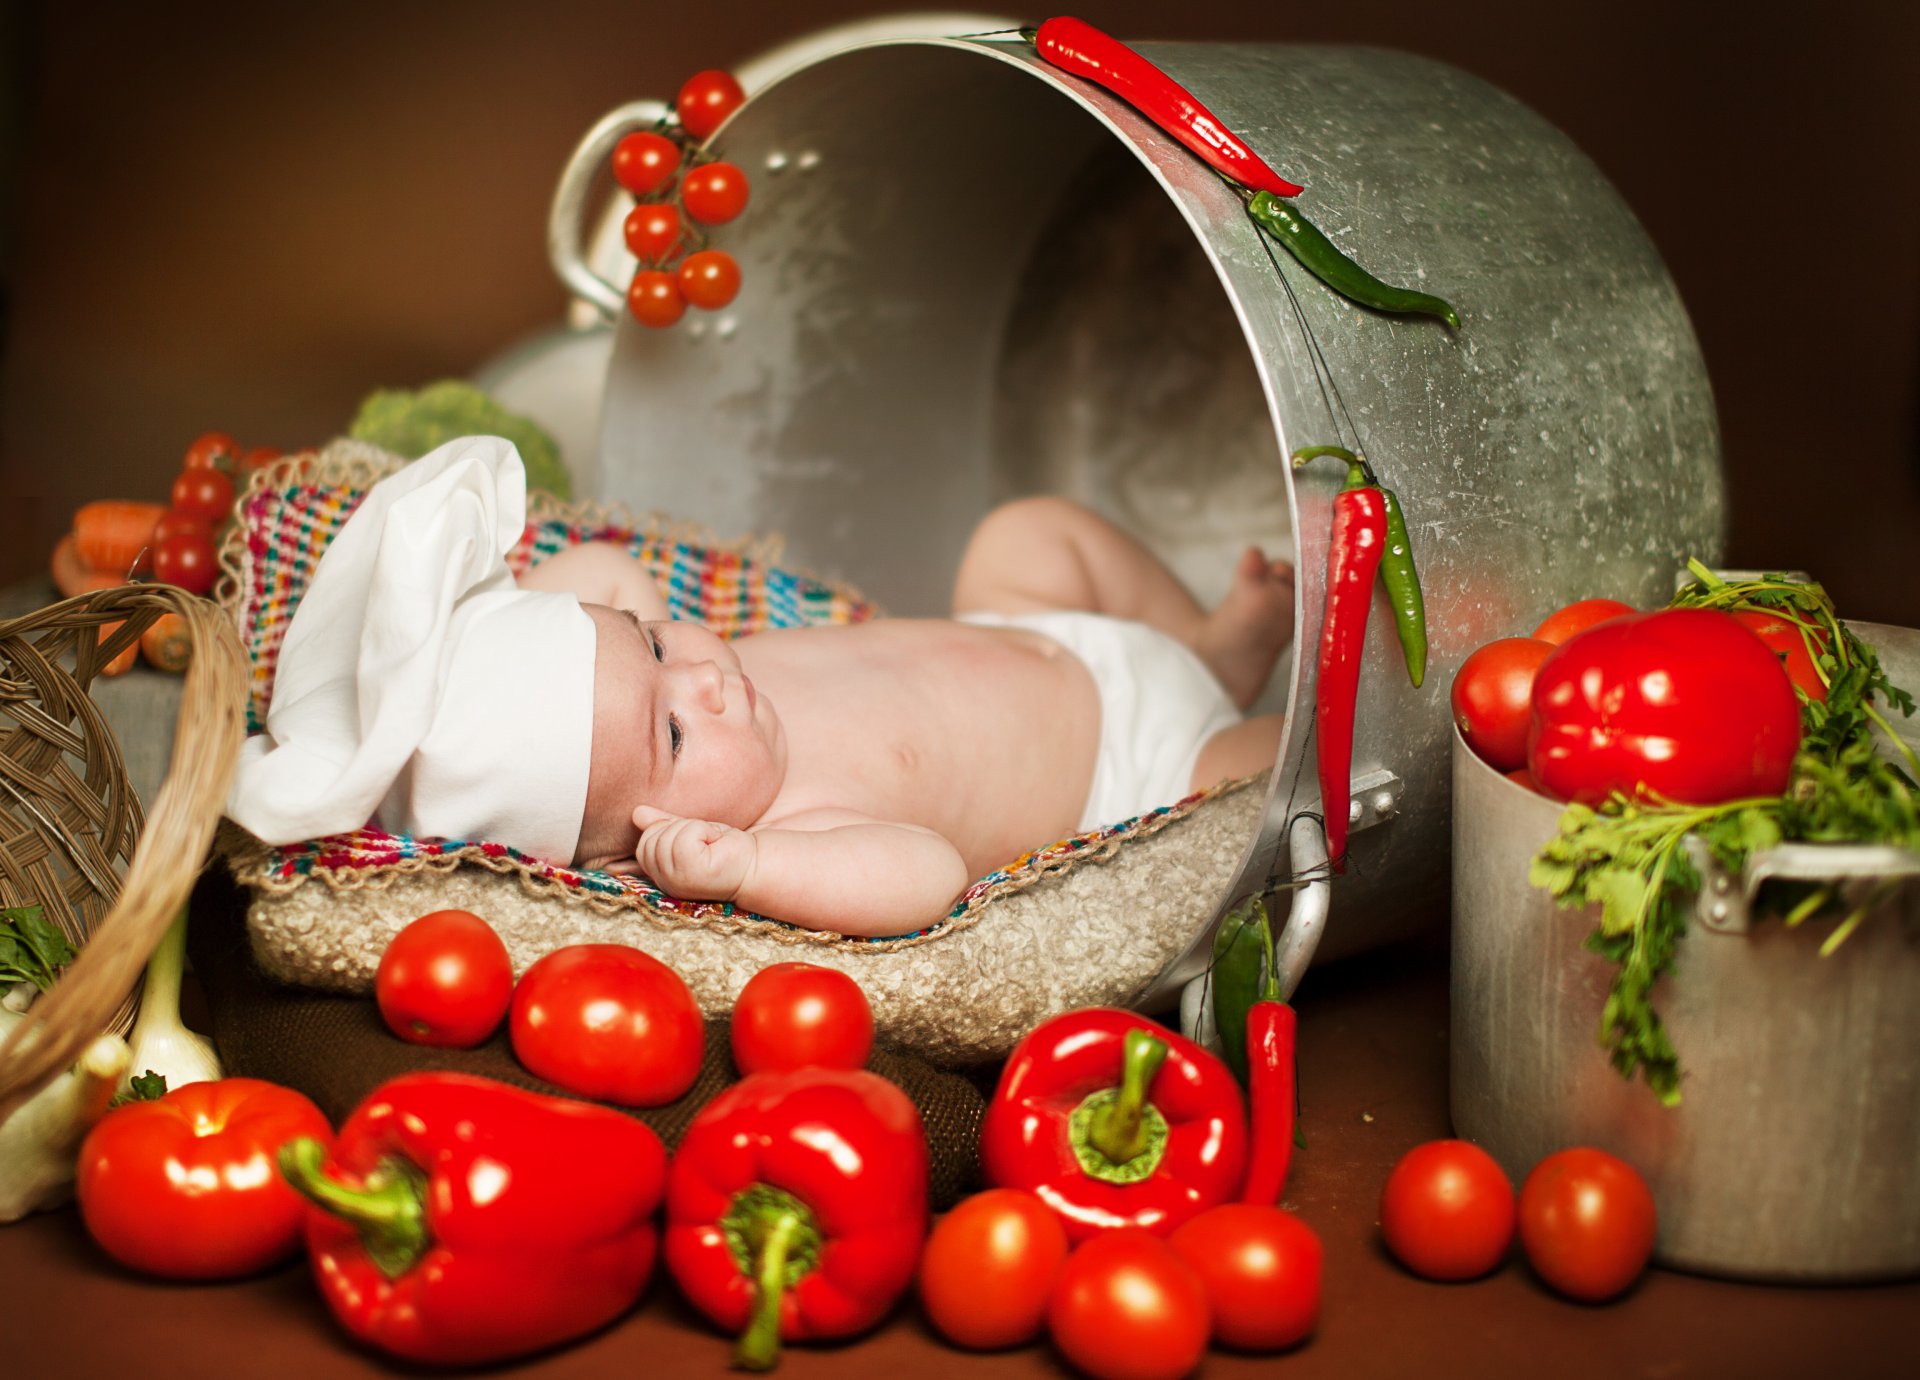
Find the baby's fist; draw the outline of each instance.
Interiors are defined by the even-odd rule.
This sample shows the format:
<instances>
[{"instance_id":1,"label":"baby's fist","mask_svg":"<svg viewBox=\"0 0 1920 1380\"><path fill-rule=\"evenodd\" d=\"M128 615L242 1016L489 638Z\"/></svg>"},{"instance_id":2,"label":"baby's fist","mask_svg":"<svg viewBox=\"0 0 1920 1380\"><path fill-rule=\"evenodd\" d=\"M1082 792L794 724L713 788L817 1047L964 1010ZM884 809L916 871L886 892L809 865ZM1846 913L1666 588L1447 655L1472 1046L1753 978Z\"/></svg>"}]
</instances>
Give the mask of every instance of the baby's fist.
<instances>
[{"instance_id":1,"label":"baby's fist","mask_svg":"<svg viewBox=\"0 0 1920 1380\"><path fill-rule=\"evenodd\" d=\"M749 877L758 852L754 835L721 823L673 816L645 806L636 809L632 819L642 832L634 854L641 870L667 893L686 900L732 900Z\"/></svg>"}]
</instances>

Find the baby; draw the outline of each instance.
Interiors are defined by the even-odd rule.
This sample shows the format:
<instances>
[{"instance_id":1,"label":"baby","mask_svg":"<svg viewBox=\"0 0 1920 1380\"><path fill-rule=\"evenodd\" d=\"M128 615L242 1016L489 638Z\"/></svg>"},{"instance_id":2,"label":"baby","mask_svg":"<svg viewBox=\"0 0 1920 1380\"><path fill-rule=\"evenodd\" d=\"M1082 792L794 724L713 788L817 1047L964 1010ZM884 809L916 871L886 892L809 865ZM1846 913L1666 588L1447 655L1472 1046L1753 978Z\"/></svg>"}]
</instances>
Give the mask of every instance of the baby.
<instances>
[{"instance_id":1,"label":"baby","mask_svg":"<svg viewBox=\"0 0 1920 1380\"><path fill-rule=\"evenodd\" d=\"M1026 498L993 511L974 533L957 572L951 619L896 619L765 631L724 641L699 622L675 621L644 567L613 544L578 544L512 578L505 559L524 531L524 475L513 447L495 438L464 438L377 483L322 557L281 645L265 733L247 741L227 813L268 843L289 843L378 823L397 833L494 842L585 868L644 874L678 898L725 901L802 926L871 936L907 932L939 919L971 880L1039 845L1136 814L1274 763L1283 717L1242 715L1259 696L1293 630L1292 569L1247 549L1218 608L1204 611L1150 551L1091 511L1058 497Z\"/></svg>"}]
</instances>

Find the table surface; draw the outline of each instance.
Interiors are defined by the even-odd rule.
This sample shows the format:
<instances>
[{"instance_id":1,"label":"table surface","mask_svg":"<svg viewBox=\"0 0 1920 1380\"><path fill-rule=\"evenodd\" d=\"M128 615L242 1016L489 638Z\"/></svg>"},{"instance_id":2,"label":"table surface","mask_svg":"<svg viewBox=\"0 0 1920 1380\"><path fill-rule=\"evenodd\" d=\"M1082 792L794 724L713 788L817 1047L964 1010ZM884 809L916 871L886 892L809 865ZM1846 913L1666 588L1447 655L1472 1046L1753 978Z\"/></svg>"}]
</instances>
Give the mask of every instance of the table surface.
<instances>
[{"instance_id":1,"label":"table surface","mask_svg":"<svg viewBox=\"0 0 1920 1380\"><path fill-rule=\"evenodd\" d=\"M1199 1374L1221 1378L1283 1370L1297 1377L1376 1375L1596 1377L1870 1377L1920 1374L1920 1282L1866 1287L1796 1288L1724 1281L1655 1269L1625 1298L1603 1307L1569 1303L1546 1291L1516 1256L1489 1279L1443 1286L1418 1280L1394 1265L1379 1243L1375 1205L1389 1167L1411 1144L1447 1134L1447 984L1444 952L1426 944L1314 970L1299 993L1303 1123L1309 1145L1297 1155L1285 1201L1320 1233L1326 1248L1325 1307L1318 1334L1281 1360L1211 1353ZM298 1262L240 1283L170 1285L135 1277L103 1257L70 1208L0 1228L0 1276L11 1374L52 1377L297 1374L307 1380L413 1372L353 1347L336 1325ZM489 1373L554 1377L723 1374L729 1348L658 1280L635 1312L580 1344ZM846 1345L790 1349L781 1370L792 1377L882 1375L1014 1377L1062 1374L1066 1367L1043 1344L988 1356L957 1352L939 1343L910 1299L875 1333Z\"/></svg>"}]
</instances>

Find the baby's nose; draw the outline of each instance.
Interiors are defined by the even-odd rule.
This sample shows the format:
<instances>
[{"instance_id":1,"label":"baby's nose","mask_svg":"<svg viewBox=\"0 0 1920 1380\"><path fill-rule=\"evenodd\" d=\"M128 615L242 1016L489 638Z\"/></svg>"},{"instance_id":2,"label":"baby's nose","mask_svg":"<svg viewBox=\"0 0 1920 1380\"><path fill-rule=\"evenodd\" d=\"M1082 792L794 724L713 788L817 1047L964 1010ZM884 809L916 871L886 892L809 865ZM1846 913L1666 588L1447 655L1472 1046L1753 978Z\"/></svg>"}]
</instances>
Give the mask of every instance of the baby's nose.
<instances>
[{"instance_id":1,"label":"baby's nose","mask_svg":"<svg viewBox=\"0 0 1920 1380\"><path fill-rule=\"evenodd\" d=\"M715 661L704 661L690 666L689 670L698 704L710 712L718 714L725 708L725 673Z\"/></svg>"}]
</instances>

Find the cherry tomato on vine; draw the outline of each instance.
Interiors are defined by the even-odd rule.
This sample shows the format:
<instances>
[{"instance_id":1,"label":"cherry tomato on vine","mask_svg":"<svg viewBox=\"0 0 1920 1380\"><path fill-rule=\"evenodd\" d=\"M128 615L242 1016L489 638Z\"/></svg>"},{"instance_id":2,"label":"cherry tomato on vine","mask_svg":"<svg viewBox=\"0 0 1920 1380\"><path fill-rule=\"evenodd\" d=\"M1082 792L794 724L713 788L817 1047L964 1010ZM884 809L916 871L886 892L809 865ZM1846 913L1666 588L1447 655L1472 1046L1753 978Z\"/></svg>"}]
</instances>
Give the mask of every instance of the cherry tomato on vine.
<instances>
[{"instance_id":1,"label":"cherry tomato on vine","mask_svg":"<svg viewBox=\"0 0 1920 1380\"><path fill-rule=\"evenodd\" d=\"M688 256L677 269L677 283L682 296L690 305L705 310L718 310L730 304L737 295L741 280L739 267L732 255L720 250L702 250Z\"/></svg>"},{"instance_id":2,"label":"cherry tomato on vine","mask_svg":"<svg viewBox=\"0 0 1920 1380\"><path fill-rule=\"evenodd\" d=\"M236 470L236 480L241 483L256 470L262 469L283 457L284 452L280 448L271 446L256 446L247 450L241 457Z\"/></svg>"},{"instance_id":3,"label":"cherry tomato on vine","mask_svg":"<svg viewBox=\"0 0 1920 1380\"><path fill-rule=\"evenodd\" d=\"M638 949L620 944L580 944L553 951L529 966L514 991L509 1014L513 1053L530 1072L576 1094L633 1106L657 1106L676 1100L692 1086L701 1068L705 1030L701 1013L685 981L671 968Z\"/></svg>"},{"instance_id":4,"label":"cherry tomato on vine","mask_svg":"<svg viewBox=\"0 0 1920 1380\"><path fill-rule=\"evenodd\" d=\"M1209 1301L1214 1339L1225 1345L1249 1351L1277 1351L1296 1345L1313 1332L1321 1306L1324 1250L1316 1233L1297 1217L1279 1207L1229 1202L1204 1211L1175 1229L1168 1241L1201 1278Z\"/></svg>"},{"instance_id":5,"label":"cherry tomato on vine","mask_svg":"<svg viewBox=\"0 0 1920 1380\"><path fill-rule=\"evenodd\" d=\"M627 296L629 311L641 324L657 329L674 325L684 314L686 305L673 275L658 269L644 269L635 274L630 284Z\"/></svg>"},{"instance_id":6,"label":"cherry tomato on vine","mask_svg":"<svg viewBox=\"0 0 1920 1380\"><path fill-rule=\"evenodd\" d=\"M1457 672L1450 691L1453 719L1470 748L1496 769L1505 772L1526 766L1533 683L1540 665L1556 650L1552 643L1532 638L1508 637L1490 642L1472 652Z\"/></svg>"},{"instance_id":7,"label":"cherry tomato on vine","mask_svg":"<svg viewBox=\"0 0 1920 1380\"><path fill-rule=\"evenodd\" d=\"M469 1049L487 1040L506 1015L513 990L512 963L505 943L487 922L470 911L451 909L428 913L410 922L389 942L378 964L375 989L378 1008L388 1028L399 1038L420 1045Z\"/></svg>"},{"instance_id":8,"label":"cherry tomato on vine","mask_svg":"<svg viewBox=\"0 0 1920 1380\"><path fill-rule=\"evenodd\" d=\"M717 225L731 221L743 211L749 199L749 185L745 175L736 165L725 162L711 162L692 169L682 178L680 192L682 206L690 218L702 224Z\"/></svg>"},{"instance_id":9,"label":"cherry tomato on vine","mask_svg":"<svg viewBox=\"0 0 1920 1380\"><path fill-rule=\"evenodd\" d=\"M1383 1191L1380 1207L1381 1231L1392 1254L1413 1273L1432 1280L1455 1281L1475 1278L1496 1268L1504 1259L1513 1237L1516 1213L1514 1192L1505 1173L1489 1153L1466 1141L1450 1139L1427 1142L1408 1151L1392 1169Z\"/></svg>"},{"instance_id":10,"label":"cherry tomato on vine","mask_svg":"<svg viewBox=\"0 0 1920 1380\"><path fill-rule=\"evenodd\" d=\"M635 131L622 137L616 144L610 160L613 176L620 186L637 197L648 197L659 191L669 182L681 163L680 149L672 139L653 131Z\"/></svg>"},{"instance_id":11,"label":"cherry tomato on vine","mask_svg":"<svg viewBox=\"0 0 1920 1380\"><path fill-rule=\"evenodd\" d=\"M1815 654L1826 654L1828 639L1825 630L1810 620L1804 622L1785 610L1735 610L1732 616L1757 634L1782 661L1793 684L1815 702L1826 703L1829 688L1822 679L1814 659ZM1811 653L1807 644L1810 637L1814 649Z\"/></svg>"},{"instance_id":12,"label":"cherry tomato on vine","mask_svg":"<svg viewBox=\"0 0 1920 1380\"><path fill-rule=\"evenodd\" d=\"M240 453L238 444L231 435L217 431L210 431L195 438L185 452L183 468L188 470L205 469L232 469Z\"/></svg>"},{"instance_id":13,"label":"cherry tomato on vine","mask_svg":"<svg viewBox=\"0 0 1920 1380\"><path fill-rule=\"evenodd\" d=\"M645 267L659 267L668 261L679 246L685 233L685 226L679 211L674 205L663 203L642 203L627 214L623 226L625 242L629 250Z\"/></svg>"},{"instance_id":14,"label":"cherry tomato on vine","mask_svg":"<svg viewBox=\"0 0 1920 1380\"><path fill-rule=\"evenodd\" d=\"M1519 1230L1526 1258L1542 1279L1562 1294L1588 1302L1601 1302L1624 1292L1643 1272L1654 1248L1657 1226L1656 1206L1650 1190L1638 1172L1621 1159L1598 1149L1577 1146L1548 1156L1536 1165L1524 1182L1519 1201Z\"/></svg>"},{"instance_id":15,"label":"cherry tomato on vine","mask_svg":"<svg viewBox=\"0 0 1920 1380\"><path fill-rule=\"evenodd\" d=\"M171 506L184 515L201 519L214 528L224 522L231 512L234 499L234 487L231 478L220 469L184 469L175 479L171 492Z\"/></svg>"},{"instance_id":16,"label":"cherry tomato on vine","mask_svg":"<svg viewBox=\"0 0 1920 1380\"><path fill-rule=\"evenodd\" d=\"M733 76L724 70L708 69L694 74L681 86L675 101L675 110L684 129L695 139L706 139L746 100L744 90Z\"/></svg>"},{"instance_id":17,"label":"cherry tomato on vine","mask_svg":"<svg viewBox=\"0 0 1920 1380\"><path fill-rule=\"evenodd\" d=\"M730 1037L735 1065L743 1075L816 1066L852 1069L863 1068L871 1051L874 1028L870 1005L858 982L838 970L800 962L774 964L756 973L743 987L731 1018Z\"/></svg>"},{"instance_id":18,"label":"cherry tomato on vine","mask_svg":"<svg viewBox=\"0 0 1920 1380\"><path fill-rule=\"evenodd\" d=\"M1048 1304L1048 1324L1055 1344L1072 1364L1100 1380L1174 1380L1191 1372L1206 1351L1211 1323L1207 1294L1201 1279L1165 1240L1141 1228L1122 1228L1094 1236L1073 1252L1062 1269Z\"/></svg>"},{"instance_id":19,"label":"cherry tomato on vine","mask_svg":"<svg viewBox=\"0 0 1920 1380\"><path fill-rule=\"evenodd\" d=\"M930 1321L944 1338L957 1346L985 1350L1023 1345L1038 1336L1044 1325L1051 1290L1068 1255L1069 1243L1059 1218L1033 1194L1017 1189L990 1189L964 1200L938 1221L925 1246L919 1270L919 1294Z\"/></svg>"},{"instance_id":20,"label":"cherry tomato on vine","mask_svg":"<svg viewBox=\"0 0 1920 1380\"><path fill-rule=\"evenodd\" d=\"M1588 628L1612 618L1631 614L1637 611L1633 606L1618 600L1603 598L1588 598L1566 605L1547 616L1532 634L1533 638L1558 645Z\"/></svg>"},{"instance_id":21,"label":"cherry tomato on vine","mask_svg":"<svg viewBox=\"0 0 1920 1380\"><path fill-rule=\"evenodd\" d=\"M205 595L213 587L218 575L218 561L213 543L202 526L200 530L184 527L157 541L153 549L152 562L154 578L197 595Z\"/></svg>"},{"instance_id":22,"label":"cherry tomato on vine","mask_svg":"<svg viewBox=\"0 0 1920 1380\"><path fill-rule=\"evenodd\" d=\"M172 508L162 512L152 531L151 541L156 545L179 533L191 533L205 538L211 547L213 539L212 527L202 518L182 513Z\"/></svg>"}]
</instances>

